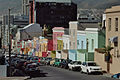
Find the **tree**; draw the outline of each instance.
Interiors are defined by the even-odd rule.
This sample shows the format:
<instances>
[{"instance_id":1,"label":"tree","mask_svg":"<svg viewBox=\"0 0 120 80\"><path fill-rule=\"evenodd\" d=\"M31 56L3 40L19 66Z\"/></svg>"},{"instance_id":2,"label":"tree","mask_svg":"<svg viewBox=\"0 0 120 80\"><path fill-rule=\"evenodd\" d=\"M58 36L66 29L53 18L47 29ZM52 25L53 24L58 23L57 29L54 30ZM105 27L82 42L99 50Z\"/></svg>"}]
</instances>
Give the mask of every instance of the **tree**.
<instances>
[{"instance_id":1,"label":"tree","mask_svg":"<svg viewBox=\"0 0 120 80\"><path fill-rule=\"evenodd\" d=\"M104 48L95 50L100 53L104 53L105 55L105 60L107 63L107 71L109 74L110 70L110 65L112 57L112 54L111 56L110 51L114 48L112 47L108 45L109 46L104 46Z\"/></svg>"},{"instance_id":2,"label":"tree","mask_svg":"<svg viewBox=\"0 0 120 80\"><path fill-rule=\"evenodd\" d=\"M112 54L111 56L110 51L114 48L110 46L105 46L104 51L105 51L105 55L106 59L105 57L106 60L105 60L107 63L107 71L109 74L110 70L110 62L112 61L110 61L112 58Z\"/></svg>"}]
</instances>

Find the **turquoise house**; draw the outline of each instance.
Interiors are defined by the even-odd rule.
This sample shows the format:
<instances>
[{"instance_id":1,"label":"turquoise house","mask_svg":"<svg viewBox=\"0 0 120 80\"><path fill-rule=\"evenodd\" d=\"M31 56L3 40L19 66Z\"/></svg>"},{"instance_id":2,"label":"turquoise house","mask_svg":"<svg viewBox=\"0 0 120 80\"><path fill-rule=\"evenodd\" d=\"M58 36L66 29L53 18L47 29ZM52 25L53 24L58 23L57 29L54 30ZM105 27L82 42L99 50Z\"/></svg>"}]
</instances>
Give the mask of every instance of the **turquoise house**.
<instances>
[{"instance_id":1,"label":"turquoise house","mask_svg":"<svg viewBox=\"0 0 120 80\"><path fill-rule=\"evenodd\" d=\"M86 49L87 51L86 56L86 60L89 61L94 61L94 52L96 48L103 48L105 45L105 30L103 29L104 30L97 28L86 28L85 32L86 30L86 44L87 42Z\"/></svg>"},{"instance_id":2,"label":"turquoise house","mask_svg":"<svg viewBox=\"0 0 120 80\"><path fill-rule=\"evenodd\" d=\"M77 61L82 61L80 62L89 61L94 61L94 50L97 48L103 48L105 45L105 30L100 29L96 28L86 28L85 31L78 31L77 34Z\"/></svg>"}]
</instances>

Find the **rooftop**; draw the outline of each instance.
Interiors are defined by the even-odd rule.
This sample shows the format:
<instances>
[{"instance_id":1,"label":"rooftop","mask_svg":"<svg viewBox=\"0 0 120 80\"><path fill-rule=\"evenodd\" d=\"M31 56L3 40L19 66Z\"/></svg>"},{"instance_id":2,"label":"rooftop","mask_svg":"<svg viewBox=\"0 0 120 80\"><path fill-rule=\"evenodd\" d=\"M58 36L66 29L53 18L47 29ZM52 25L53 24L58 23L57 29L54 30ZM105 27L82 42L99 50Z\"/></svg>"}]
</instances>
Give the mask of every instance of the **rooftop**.
<instances>
[{"instance_id":1,"label":"rooftop","mask_svg":"<svg viewBox=\"0 0 120 80\"><path fill-rule=\"evenodd\" d=\"M73 1L69 0L36 0L36 2L50 2L63 3L71 3Z\"/></svg>"},{"instance_id":2,"label":"rooftop","mask_svg":"<svg viewBox=\"0 0 120 80\"><path fill-rule=\"evenodd\" d=\"M113 6L112 8L106 9L105 13L109 13L118 12L119 11L120 13L120 6Z\"/></svg>"}]
</instances>

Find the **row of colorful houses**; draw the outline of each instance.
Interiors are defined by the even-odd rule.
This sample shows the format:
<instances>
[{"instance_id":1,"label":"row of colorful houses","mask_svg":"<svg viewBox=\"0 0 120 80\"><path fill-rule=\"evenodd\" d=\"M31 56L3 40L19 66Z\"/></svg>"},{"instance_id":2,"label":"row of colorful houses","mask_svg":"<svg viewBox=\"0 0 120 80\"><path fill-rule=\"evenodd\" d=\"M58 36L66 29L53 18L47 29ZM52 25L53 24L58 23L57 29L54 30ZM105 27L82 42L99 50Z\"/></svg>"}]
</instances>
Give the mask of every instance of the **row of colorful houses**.
<instances>
[{"instance_id":1,"label":"row of colorful houses","mask_svg":"<svg viewBox=\"0 0 120 80\"><path fill-rule=\"evenodd\" d=\"M102 52L102 54L98 51L96 50L104 48L104 46L111 45L109 46L113 47L113 50L111 50L112 62L110 66L111 66L110 73L116 73L120 71L118 70L120 65L119 60L120 55L119 52L119 10L120 6L116 6L106 10L103 19L104 19L103 21L104 25L100 27L100 26L97 22L89 21L73 21L69 22L69 28L57 27L55 27L51 30L53 30L52 39L50 39L50 40L43 37L36 37L32 40L24 41L18 41L17 44L17 50L22 54L27 54L42 57L63 58L61 59L70 59L74 61L82 61L80 62L89 61L94 61L98 63L103 69L103 70L107 71L105 59L105 56Z\"/></svg>"},{"instance_id":2,"label":"row of colorful houses","mask_svg":"<svg viewBox=\"0 0 120 80\"><path fill-rule=\"evenodd\" d=\"M61 27L57 27L53 28L53 47L56 52L59 51L60 53L60 50L62 55L63 52L61 51L66 50L68 53L68 58L74 61L77 61L75 60L83 62L86 61L94 61L94 52L95 48L103 48L105 45L105 29L99 28L99 25L96 23L92 23L90 24L96 25L93 29L93 26L87 27L89 26L84 26L87 28L84 30L80 30L79 27L80 27L77 21L73 21L69 23L69 29L65 30L67 29ZM67 35L65 31L68 31L68 33ZM86 24L88 23L83 23ZM57 52L56 54L58 54Z\"/></svg>"},{"instance_id":3,"label":"row of colorful houses","mask_svg":"<svg viewBox=\"0 0 120 80\"><path fill-rule=\"evenodd\" d=\"M53 30L53 39L50 40L40 36L41 37L34 37L33 40L29 40L25 41L21 40L22 41L17 42L17 49L20 54L26 54L35 56L44 57L60 58L65 59L70 59L74 61L79 61L83 62L86 61L94 61L94 52L95 48L103 48L101 47L105 46L105 30L103 29L98 28L99 25L97 23L96 26L93 28L91 28L92 26L89 27L84 30L80 30L79 27L80 27L77 21L73 21L69 23L69 29L68 29L61 27L55 27L51 30ZM87 24L86 22L85 24ZM94 22L93 24L95 24Z\"/></svg>"}]
</instances>

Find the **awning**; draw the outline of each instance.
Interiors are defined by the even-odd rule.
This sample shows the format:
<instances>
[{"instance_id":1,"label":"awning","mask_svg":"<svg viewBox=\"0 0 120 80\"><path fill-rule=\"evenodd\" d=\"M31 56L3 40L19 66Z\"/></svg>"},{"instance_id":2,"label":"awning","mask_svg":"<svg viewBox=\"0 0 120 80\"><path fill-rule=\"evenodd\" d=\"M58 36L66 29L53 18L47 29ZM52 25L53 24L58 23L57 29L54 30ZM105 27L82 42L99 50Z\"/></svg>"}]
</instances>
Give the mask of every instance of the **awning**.
<instances>
[{"instance_id":1,"label":"awning","mask_svg":"<svg viewBox=\"0 0 120 80\"><path fill-rule=\"evenodd\" d=\"M118 36L117 36L110 38L109 41L114 42L118 42Z\"/></svg>"}]
</instances>

